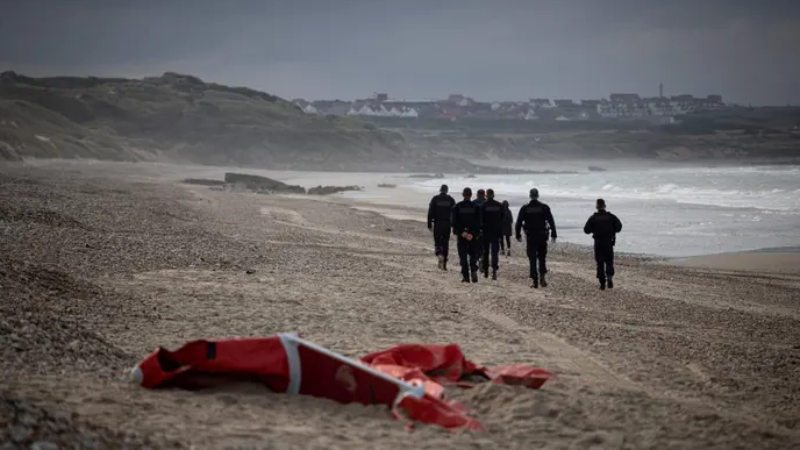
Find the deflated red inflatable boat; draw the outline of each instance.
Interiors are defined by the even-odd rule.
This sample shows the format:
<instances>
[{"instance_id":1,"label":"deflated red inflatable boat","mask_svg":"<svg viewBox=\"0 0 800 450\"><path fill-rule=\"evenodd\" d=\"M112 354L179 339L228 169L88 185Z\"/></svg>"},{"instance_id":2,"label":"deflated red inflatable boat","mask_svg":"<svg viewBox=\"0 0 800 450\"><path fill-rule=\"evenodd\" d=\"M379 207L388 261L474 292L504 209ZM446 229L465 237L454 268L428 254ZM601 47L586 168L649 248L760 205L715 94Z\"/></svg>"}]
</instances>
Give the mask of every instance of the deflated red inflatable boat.
<instances>
[{"instance_id":1,"label":"deflated red inflatable boat","mask_svg":"<svg viewBox=\"0 0 800 450\"><path fill-rule=\"evenodd\" d=\"M344 403L382 404L391 407L395 417L456 429L461 428L482 430L480 423L469 417L467 409L461 404L444 398L444 383L469 387L481 382L521 385L538 390L551 375L548 371L525 366L481 367L467 360L457 345L406 344L365 356L361 361L351 359L305 340L293 334L281 334L273 337L190 342L174 352L160 347L138 364L132 371L132 380L146 388L174 387L196 389L239 381L261 382L275 392L318 396Z\"/></svg>"}]
</instances>

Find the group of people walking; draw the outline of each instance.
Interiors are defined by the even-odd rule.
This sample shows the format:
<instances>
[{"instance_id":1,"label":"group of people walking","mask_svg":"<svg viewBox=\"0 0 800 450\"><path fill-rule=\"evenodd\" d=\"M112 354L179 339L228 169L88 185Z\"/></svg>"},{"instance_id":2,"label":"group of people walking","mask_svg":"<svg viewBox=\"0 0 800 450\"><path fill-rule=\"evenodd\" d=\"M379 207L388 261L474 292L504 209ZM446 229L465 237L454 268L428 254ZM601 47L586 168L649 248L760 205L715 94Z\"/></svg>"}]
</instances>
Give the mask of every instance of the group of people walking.
<instances>
[{"instance_id":1,"label":"group of people walking","mask_svg":"<svg viewBox=\"0 0 800 450\"><path fill-rule=\"evenodd\" d=\"M530 202L521 207L515 223L507 201L497 202L493 189L477 190L477 198L473 201L471 187L465 187L462 192L462 201L456 202L449 194L448 185L442 185L439 193L430 200L427 217L427 227L433 234L439 269L446 271L447 267L451 234L455 234L463 283L477 283L479 270L488 279L490 266L492 280L497 280L500 253L511 255L511 236L513 232L517 241L521 242L524 230L526 241L526 253L529 260L531 288L547 287L547 263L548 241L556 242L557 234L555 222L550 208L547 204L540 202L538 189L534 188L529 191ZM600 289L613 288L615 236L623 229L620 220L614 215L608 212L603 198L596 201L597 211L587 221L583 231L587 234L592 234L595 242L594 251Z\"/></svg>"}]
</instances>

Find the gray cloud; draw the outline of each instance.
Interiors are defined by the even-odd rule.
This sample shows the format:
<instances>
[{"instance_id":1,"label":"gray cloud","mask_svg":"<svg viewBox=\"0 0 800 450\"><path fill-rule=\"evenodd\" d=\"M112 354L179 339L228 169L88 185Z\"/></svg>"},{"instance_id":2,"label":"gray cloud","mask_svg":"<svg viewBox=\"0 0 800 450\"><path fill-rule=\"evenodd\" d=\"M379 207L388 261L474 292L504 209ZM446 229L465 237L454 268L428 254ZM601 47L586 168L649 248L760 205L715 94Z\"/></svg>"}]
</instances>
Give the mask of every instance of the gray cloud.
<instances>
[{"instance_id":1,"label":"gray cloud","mask_svg":"<svg viewBox=\"0 0 800 450\"><path fill-rule=\"evenodd\" d=\"M354 98L385 90L397 98L430 98L460 92L482 99L524 99L529 97L594 98L621 91L655 95L659 81L664 83L666 93L722 94L729 100L757 104L800 104L800 2L789 0L675 0L668 2L649 0L426 1L306 0L281 1L231 0L177 0L122 2L94 0L18 0L0 19L0 67L37 75L57 73L136 76L159 74L168 70L188 72L213 81L256 87L285 97L326 98Z\"/></svg>"}]
</instances>

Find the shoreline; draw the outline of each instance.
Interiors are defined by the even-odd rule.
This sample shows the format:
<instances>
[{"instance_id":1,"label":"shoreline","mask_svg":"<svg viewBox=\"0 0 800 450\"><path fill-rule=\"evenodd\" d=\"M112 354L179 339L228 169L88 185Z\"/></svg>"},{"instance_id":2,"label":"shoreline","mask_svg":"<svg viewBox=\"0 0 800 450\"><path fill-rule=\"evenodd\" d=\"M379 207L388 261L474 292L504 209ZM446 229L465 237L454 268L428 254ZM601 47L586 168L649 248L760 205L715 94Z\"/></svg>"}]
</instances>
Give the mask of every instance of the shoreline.
<instances>
[{"instance_id":1,"label":"shoreline","mask_svg":"<svg viewBox=\"0 0 800 450\"><path fill-rule=\"evenodd\" d=\"M794 246L774 247L749 250L676 257L656 254L627 251L615 251L618 257L632 258L674 267L741 272L795 274L800 274L800 247ZM329 201L344 204L357 211L369 211L391 220L409 221L424 224L425 209L421 207L412 207L389 203L372 202L340 196L335 199L320 199L320 201ZM567 245L587 252L592 250L592 245L587 243L559 240L557 245ZM418 212L419 216L413 214ZM401 207L401 211L396 210Z\"/></svg>"},{"instance_id":2,"label":"shoreline","mask_svg":"<svg viewBox=\"0 0 800 450\"><path fill-rule=\"evenodd\" d=\"M139 175L146 172L155 172L163 179L168 179L178 183L185 177L208 177L222 179L226 171L239 171L273 178L289 184L296 184L305 186L355 184L363 187L364 191L353 191L321 197L307 199L311 200L343 204L357 211L369 211L391 220L405 220L424 224L426 211L424 204L434 192L424 193L411 187L412 183L422 180L403 173L379 172L324 172L292 171L194 165L189 166L167 163L125 163L93 160L84 162L91 166L106 166ZM684 256L670 256L652 252L616 251L617 255L645 260L673 266L700 269L776 273L800 273L800 247L788 246ZM79 167L81 162L76 160L37 160L18 164L22 167L56 167L64 163L69 166ZM571 241L562 236L559 243L577 247L587 251L591 251L591 240ZM397 184L395 188L378 188L379 183ZM455 186L451 186L451 194L456 191Z\"/></svg>"},{"instance_id":3,"label":"shoreline","mask_svg":"<svg viewBox=\"0 0 800 450\"><path fill-rule=\"evenodd\" d=\"M769 248L737 252L729 252L679 258L671 258L662 262L668 265L687 268L717 270L723 271L781 274L800 274L800 247L789 247Z\"/></svg>"},{"instance_id":4,"label":"shoreline","mask_svg":"<svg viewBox=\"0 0 800 450\"><path fill-rule=\"evenodd\" d=\"M668 256L651 253L644 253L628 251L615 251L617 256L653 262L671 266L687 268L741 272L800 274L800 247L794 246L787 246L728 252L676 257ZM372 212L392 220L405 220L424 224L425 208L404 208L405 212L398 212L394 209L397 205L366 202L355 199L345 199L342 203L346 204L353 209ZM567 244L590 252L593 246L589 243L574 242L559 239L558 244ZM411 212L419 212L419 217L412 216Z\"/></svg>"},{"instance_id":5,"label":"shoreline","mask_svg":"<svg viewBox=\"0 0 800 450\"><path fill-rule=\"evenodd\" d=\"M678 267L701 269L766 273L782 273L795 274L800 273L800 247L794 246L774 247L749 250L674 257L661 254L630 251L616 251L615 254L622 257L633 258ZM425 208L390 202L371 201L354 198L344 195L326 200L345 204L356 210L369 211L389 219L410 221L425 224ZM590 242L575 242L567 240L558 240L559 244L567 244L581 249L585 251L591 251L592 247ZM397 188L418 195L415 191ZM399 213L396 208L402 208Z\"/></svg>"}]
</instances>

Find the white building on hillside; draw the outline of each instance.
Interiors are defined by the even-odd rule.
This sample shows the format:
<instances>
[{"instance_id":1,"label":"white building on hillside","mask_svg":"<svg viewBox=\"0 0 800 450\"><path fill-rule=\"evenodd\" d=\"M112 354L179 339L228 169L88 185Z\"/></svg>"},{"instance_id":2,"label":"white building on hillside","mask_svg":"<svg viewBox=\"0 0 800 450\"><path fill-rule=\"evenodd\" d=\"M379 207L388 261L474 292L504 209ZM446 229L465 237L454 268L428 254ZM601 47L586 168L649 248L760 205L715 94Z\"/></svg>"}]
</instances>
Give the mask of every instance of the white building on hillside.
<instances>
[{"instance_id":1,"label":"white building on hillside","mask_svg":"<svg viewBox=\"0 0 800 450\"><path fill-rule=\"evenodd\" d=\"M536 114L533 108L528 108L526 112L520 114L520 118L527 121L534 120L538 120L539 118Z\"/></svg>"},{"instance_id":2,"label":"white building on hillside","mask_svg":"<svg viewBox=\"0 0 800 450\"><path fill-rule=\"evenodd\" d=\"M292 102L301 109L304 113L309 114L318 114L318 110L311 103L301 99L299 99Z\"/></svg>"},{"instance_id":3,"label":"white building on hillside","mask_svg":"<svg viewBox=\"0 0 800 450\"><path fill-rule=\"evenodd\" d=\"M601 100L597 107L597 111L600 116L604 118L628 118L641 117L647 115L647 111L644 103L638 94L611 94L610 100Z\"/></svg>"},{"instance_id":4,"label":"white building on hillside","mask_svg":"<svg viewBox=\"0 0 800 450\"><path fill-rule=\"evenodd\" d=\"M419 116L418 111L414 108L399 106L393 106L386 103L377 104L370 104L366 103L362 105L353 105L347 113L348 116L361 116L384 117L416 118Z\"/></svg>"},{"instance_id":5,"label":"white building on hillside","mask_svg":"<svg viewBox=\"0 0 800 450\"><path fill-rule=\"evenodd\" d=\"M393 106L389 111L389 116L394 117L417 118L419 115L416 109L409 107L397 106Z\"/></svg>"},{"instance_id":6,"label":"white building on hillside","mask_svg":"<svg viewBox=\"0 0 800 450\"><path fill-rule=\"evenodd\" d=\"M382 105L371 105L366 103L361 105L353 105L347 113L348 116L384 116L388 113Z\"/></svg>"},{"instance_id":7,"label":"white building on hillside","mask_svg":"<svg viewBox=\"0 0 800 450\"><path fill-rule=\"evenodd\" d=\"M549 99L537 98L535 99L529 99L528 103L531 107L535 109L546 108L552 108L553 106Z\"/></svg>"}]
</instances>

